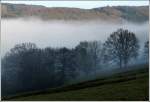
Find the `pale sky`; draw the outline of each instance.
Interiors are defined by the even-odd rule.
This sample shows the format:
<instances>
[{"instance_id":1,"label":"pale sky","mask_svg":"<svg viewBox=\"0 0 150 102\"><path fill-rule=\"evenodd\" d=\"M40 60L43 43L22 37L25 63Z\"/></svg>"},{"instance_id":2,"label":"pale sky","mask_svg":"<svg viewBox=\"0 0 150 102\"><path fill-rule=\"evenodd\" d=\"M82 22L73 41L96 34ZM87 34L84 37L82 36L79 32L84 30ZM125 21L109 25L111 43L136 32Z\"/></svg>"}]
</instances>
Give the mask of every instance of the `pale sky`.
<instances>
[{"instance_id":1,"label":"pale sky","mask_svg":"<svg viewBox=\"0 0 150 102\"><path fill-rule=\"evenodd\" d=\"M42 5L48 7L69 7L82 8L87 9L99 7L108 6L138 6L149 5L149 0L145 0L129 1L123 1L125 0L119 1L120 0L116 1L107 0L99 1L8 1L4 0L0 2L5 3L10 3L21 4L25 4L38 5Z\"/></svg>"}]
</instances>

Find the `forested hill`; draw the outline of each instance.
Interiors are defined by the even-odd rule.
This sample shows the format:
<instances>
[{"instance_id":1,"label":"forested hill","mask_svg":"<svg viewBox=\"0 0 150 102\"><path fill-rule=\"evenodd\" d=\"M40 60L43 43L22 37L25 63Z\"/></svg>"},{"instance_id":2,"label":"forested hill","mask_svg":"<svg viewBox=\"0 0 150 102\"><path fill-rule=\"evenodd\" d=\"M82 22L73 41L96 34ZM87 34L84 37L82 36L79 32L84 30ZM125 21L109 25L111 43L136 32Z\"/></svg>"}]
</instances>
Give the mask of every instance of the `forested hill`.
<instances>
[{"instance_id":1,"label":"forested hill","mask_svg":"<svg viewBox=\"0 0 150 102\"><path fill-rule=\"evenodd\" d=\"M149 7L147 6L115 6L109 7L111 6L97 8L89 9L70 8L63 8L58 7L52 8L36 5L32 5L16 4L3 3L1 4L2 14L2 18L8 18L27 17L34 17L41 18L45 20L96 20L111 21L115 21L120 22L124 20L126 20L134 22L141 22L148 21L149 17Z\"/></svg>"}]
</instances>

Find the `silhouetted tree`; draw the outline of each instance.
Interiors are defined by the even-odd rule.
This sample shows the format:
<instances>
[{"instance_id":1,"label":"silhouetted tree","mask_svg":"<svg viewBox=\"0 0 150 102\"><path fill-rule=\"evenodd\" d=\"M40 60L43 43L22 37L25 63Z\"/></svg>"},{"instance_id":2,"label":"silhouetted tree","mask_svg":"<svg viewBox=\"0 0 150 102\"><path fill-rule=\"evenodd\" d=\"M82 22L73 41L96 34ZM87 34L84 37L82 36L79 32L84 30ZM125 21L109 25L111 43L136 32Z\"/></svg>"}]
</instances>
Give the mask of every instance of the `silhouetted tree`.
<instances>
[{"instance_id":1,"label":"silhouetted tree","mask_svg":"<svg viewBox=\"0 0 150 102\"><path fill-rule=\"evenodd\" d=\"M119 61L120 68L124 67L123 66L122 67L123 63L126 68L127 64L131 58L136 57L138 55L138 51L139 47L138 41L134 33L128 31L128 30L119 29L115 32L113 32L104 44L104 45L106 48L110 58L114 60L115 62L115 60Z\"/></svg>"},{"instance_id":2,"label":"silhouetted tree","mask_svg":"<svg viewBox=\"0 0 150 102\"><path fill-rule=\"evenodd\" d=\"M100 41L91 41L89 42L85 41L83 42L82 42L77 46L75 50L76 50L76 54L79 68L80 69L87 74L89 74L93 72L97 73L96 72L96 70L101 67L102 62L103 58L103 47Z\"/></svg>"},{"instance_id":3,"label":"silhouetted tree","mask_svg":"<svg viewBox=\"0 0 150 102\"><path fill-rule=\"evenodd\" d=\"M49 48L42 49L39 56L39 62L40 60L39 65L39 67L37 69L38 73L37 78L40 80L37 80L39 84L38 83L39 87L41 84L41 87L52 87L57 86L54 81L55 81L55 60L54 60L56 57L55 58L56 54L55 49L49 47Z\"/></svg>"},{"instance_id":4,"label":"silhouetted tree","mask_svg":"<svg viewBox=\"0 0 150 102\"><path fill-rule=\"evenodd\" d=\"M88 76L91 72L92 68L92 64L91 57L88 53L88 42L84 41L86 42L80 42L80 44L75 48L76 54L76 59L78 68L81 72L85 72Z\"/></svg>"},{"instance_id":5,"label":"silhouetted tree","mask_svg":"<svg viewBox=\"0 0 150 102\"><path fill-rule=\"evenodd\" d=\"M92 42L88 42L88 54L89 54L91 59L93 63L93 67L92 65L94 71L96 71L97 67L98 69L102 63L101 64L103 57L103 47L100 41L90 41Z\"/></svg>"},{"instance_id":6,"label":"silhouetted tree","mask_svg":"<svg viewBox=\"0 0 150 102\"><path fill-rule=\"evenodd\" d=\"M66 48L62 48L60 49L59 50L57 54L57 58L56 62L57 61L56 65L58 68L57 67L57 72L60 78L59 81L60 82L63 84L71 78L74 78L76 73L76 67L77 69L76 64L76 60L74 60L75 56L75 53L73 52L74 51Z\"/></svg>"},{"instance_id":7,"label":"silhouetted tree","mask_svg":"<svg viewBox=\"0 0 150 102\"><path fill-rule=\"evenodd\" d=\"M2 69L3 73L2 77L4 82L6 82L5 87L3 84L2 86L4 90L7 89L7 93L16 92L21 89L25 88L24 84L26 80L22 79L26 76L23 75L28 75L30 74L25 72L29 70L28 67L28 65L32 65L28 63L30 62L29 61L31 62L29 63L33 63L31 61L35 61L30 58L27 58L26 56L26 52L32 52L30 51L36 49L36 45L31 43L24 43L22 44L18 44L7 53L2 60ZM31 70L33 69L30 69L30 72L32 72ZM35 65L34 63L33 65Z\"/></svg>"}]
</instances>

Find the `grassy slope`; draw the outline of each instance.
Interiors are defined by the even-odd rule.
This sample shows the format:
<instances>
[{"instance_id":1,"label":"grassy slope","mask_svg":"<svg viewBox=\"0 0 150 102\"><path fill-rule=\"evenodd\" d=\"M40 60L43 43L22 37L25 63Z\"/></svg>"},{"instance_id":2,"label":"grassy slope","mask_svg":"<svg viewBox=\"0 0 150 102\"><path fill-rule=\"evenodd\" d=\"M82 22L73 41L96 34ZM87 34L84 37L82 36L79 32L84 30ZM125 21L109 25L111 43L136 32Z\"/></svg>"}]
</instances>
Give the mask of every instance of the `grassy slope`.
<instances>
[{"instance_id":1,"label":"grassy slope","mask_svg":"<svg viewBox=\"0 0 150 102\"><path fill-rule=\"evenodd\" d=\"M54 100L96 100L106 100L104 101L111 100L148 100L149 87L148 80L148 68L145 68L145 69L127 72L112 76L112 77L102 79L98 79L81 83L64 87L63 88L59 88L52 90L46 90L46 92L44 92L44 91L37 94L22 95L18 97L19 96L15 97L9 99L12 100Z\"/></svg>"}]
</instances>

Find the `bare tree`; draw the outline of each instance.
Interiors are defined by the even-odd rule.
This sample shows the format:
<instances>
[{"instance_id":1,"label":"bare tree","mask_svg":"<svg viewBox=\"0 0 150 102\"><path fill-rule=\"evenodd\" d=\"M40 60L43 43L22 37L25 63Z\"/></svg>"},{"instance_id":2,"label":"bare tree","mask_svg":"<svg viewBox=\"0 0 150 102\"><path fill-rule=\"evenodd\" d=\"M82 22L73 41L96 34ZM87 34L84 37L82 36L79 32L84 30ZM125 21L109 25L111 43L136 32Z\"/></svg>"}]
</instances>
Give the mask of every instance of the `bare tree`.
<instances>
[{"instance_id":1,"label":"bare tree","mask_svg":"<svg viewBox=\"0 0 150 102\"><path fill-rule=\"evenodd\" d=\"M18 54L29 50L33 50L37 48L35 44L33 43L24 43L20 44L15 45L15 47L10 50L12 54Z\"/></svg>"},{"instance_id":2,"label":"bare tree","mask_svg":"<svg viewBox=\"0 0 150 102\"><path fill-rule=\"evenodd\" d=\"M127 65L130 59L137 56L138 55L138 51L139 47L138 41L134 33L128 31L128 30L119 29L115 32L113 32L104 44L104 45L106 48L108 53L111 60L118 61L121 69L123 66L124 63L124 67L127 67Z\"/></svg>"},{"instance_id":3,"label":"bare tree","mask_svg":"<svg viewBox=\"0 0 150 102\"><path fill-rule=\"evenodd\" d=\"M92 62L87 50L88 50L88 42L86 41L82 42L79 42L81 43L77 46L76 47L75 49L76 53L76 60L78 64L78 68L81 72L85 72L88 76L90 74L92 66L92 63L90 62Z\"/></svg>"},{"instance_id":4,"label":"bare tree","mask_svg":"<svg viewBox=\"0 0 150 102\"><path fill-rule=\"evenodd\" d=\"M78 60L76 60L80 62L78 62L79 66L80 67L82 67L79 69L83 69L83 71L89 75L90 74L94 72L95 74L96 72L96 70L101 67L101 64L103 56L103 50L102 50L103 48L102 43L99 41L91 41L89 42L86 41L82 42L76 47L77 57Z\"/></svg>"},{"instance_id":5,"label":"bare tree","mask_svg":"<svg viewBox=\"0 0 150 102\"><path fill-rule=\"evenodd\" d=\"M96 72L96 69L100 67L102 60L103 56L103 52L102 48L103 50L102 46L103 47L100 41L91 41L93 42L89 42L88 45L88 53L91 57L93 63L93 67Z\"/></svg>"}]
</instances>

